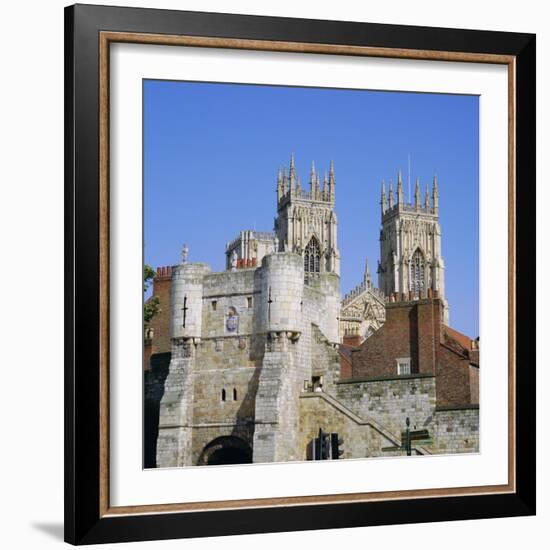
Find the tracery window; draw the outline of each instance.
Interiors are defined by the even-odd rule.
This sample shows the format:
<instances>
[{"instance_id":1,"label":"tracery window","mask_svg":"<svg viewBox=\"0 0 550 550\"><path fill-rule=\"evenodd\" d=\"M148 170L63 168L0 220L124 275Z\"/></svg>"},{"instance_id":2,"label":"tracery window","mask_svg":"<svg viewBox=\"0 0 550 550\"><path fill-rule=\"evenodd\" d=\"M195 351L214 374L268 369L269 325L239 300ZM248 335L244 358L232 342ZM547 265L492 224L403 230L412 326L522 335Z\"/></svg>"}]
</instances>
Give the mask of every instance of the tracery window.
<instances>
[{"instance_id":1,"label":"tracery window","mask_svg":"<svg viewBox=\"0 0 550 550\"><path fill-rule=\"evenodd\" d=\"M320 272L320 248L318 243L316 239L312 237L305 249L304 254L304 272L306 281L312 276Z\"/></svg>"},{"instance_id":2,"label":"tracery window","mask_svg":"<svg viewBox=\"0 0 550 550\"><path fill-rule=\"evenodd\" d=\"M425 265L424 256L420 250L421 249L417 249L413 255L410 266L411 289L416 296L420 298L420 294L424 291L425 287Z\"/></svg>"}]
</instances>

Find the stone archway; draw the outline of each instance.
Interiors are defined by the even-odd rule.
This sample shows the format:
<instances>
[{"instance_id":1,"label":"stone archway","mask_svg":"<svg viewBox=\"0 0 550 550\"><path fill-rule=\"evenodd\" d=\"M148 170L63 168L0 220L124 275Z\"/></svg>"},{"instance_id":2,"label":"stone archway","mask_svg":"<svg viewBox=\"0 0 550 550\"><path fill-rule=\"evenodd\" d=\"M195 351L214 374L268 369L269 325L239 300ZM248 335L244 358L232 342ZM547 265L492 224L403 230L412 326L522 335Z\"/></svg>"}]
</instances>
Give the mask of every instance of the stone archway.
<instances>
[{"instance_id":1,"label":"stone archway","mask_svg":"<svg viewBox=\"0 0 550 550\"><path fill-rule=\"evenodd\" d=\"M213 440L205 446L199 458L197 465L216 465L243 464L252 462L252 450L249 444L241 438L234 436L222 436Z\"/></svg>"}]
</instances>

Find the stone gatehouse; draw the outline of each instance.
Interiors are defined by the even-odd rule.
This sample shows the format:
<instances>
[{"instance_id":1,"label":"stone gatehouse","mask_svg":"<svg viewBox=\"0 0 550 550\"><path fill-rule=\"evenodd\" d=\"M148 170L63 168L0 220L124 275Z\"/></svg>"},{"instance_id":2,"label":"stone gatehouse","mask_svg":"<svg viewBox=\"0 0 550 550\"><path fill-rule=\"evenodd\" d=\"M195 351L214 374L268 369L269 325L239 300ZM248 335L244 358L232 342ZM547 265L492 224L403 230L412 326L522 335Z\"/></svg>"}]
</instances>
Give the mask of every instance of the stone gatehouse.
<instances>
[{"instance_id":1,"label":"stone gatehouse","mask_svg":"<svg viewBox=\"0 0 550 550\"><path fill-rule=\"evenodd\" d=\"M340 291L340 254L337 244L337 217L334 209L336 181L332 162L322 187L319 174L312 165L309 190L302 189L292 157L289 170L280 170L277 179L277 215L274 232L244 231L226 246L226 271L213 273L207 264L189 262L186 249L179 265L158 269L153 292L161 301L161 312L146 329L144 467L168 467L256 462L298 461L312 459L312 443L320 430L337 434L342 441L342 459L404 454L402 436L407 417L413 430L425 430L423 440L413 442L414 454L478 451L478 343L448 327L448 305L445 301L439 227L437 181L433 183L432 205L427 195L421 205L417 188L415 205L404 205L400 178L395 202L391 188L389 205L383 188L381 253L384 257L378 268L381 289L374 288L367 267L363 281L352 294L342 298ZM419 222L415 230L411 225L413 218Z\"/></svg>"}]
</instances>

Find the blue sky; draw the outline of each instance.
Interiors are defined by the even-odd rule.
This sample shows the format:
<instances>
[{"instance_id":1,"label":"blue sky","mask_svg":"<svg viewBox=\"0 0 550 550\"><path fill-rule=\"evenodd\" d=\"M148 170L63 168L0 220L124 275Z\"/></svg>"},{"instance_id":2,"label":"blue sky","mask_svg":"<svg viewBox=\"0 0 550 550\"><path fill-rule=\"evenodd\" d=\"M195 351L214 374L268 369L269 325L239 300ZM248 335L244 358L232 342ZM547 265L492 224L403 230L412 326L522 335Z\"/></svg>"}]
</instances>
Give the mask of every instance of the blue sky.
<instances>
[{"instance_id":1,"label":"blue sky","mask_svg":"<svg viewBox=\"0 0 550 550\"><path fill-rule=\"evenodd\" d=\"M473 337L478 336L479 218L478 199L479 165L479 97L437 94L159 81L144 81L144 261L153 266L177 264L182 243L189 245L189 260L209 263L214 271L224 269L225 245L243 229L272 230L276 209L276 169L288 165L292 151L302 183L308 185L311 160L323 173L332 158L335 164L339 246L341 254L341 293L351 290L361 279L367 255L375 284L379 245L381 180L396 179L398 170L402 168L407 199L408 156L411 160L411 196L417 176L421 179L422 193L437 172L439 185L443 256L446 264L446 293L450 308L451 326Z\"/></svg>"}]
</instances>

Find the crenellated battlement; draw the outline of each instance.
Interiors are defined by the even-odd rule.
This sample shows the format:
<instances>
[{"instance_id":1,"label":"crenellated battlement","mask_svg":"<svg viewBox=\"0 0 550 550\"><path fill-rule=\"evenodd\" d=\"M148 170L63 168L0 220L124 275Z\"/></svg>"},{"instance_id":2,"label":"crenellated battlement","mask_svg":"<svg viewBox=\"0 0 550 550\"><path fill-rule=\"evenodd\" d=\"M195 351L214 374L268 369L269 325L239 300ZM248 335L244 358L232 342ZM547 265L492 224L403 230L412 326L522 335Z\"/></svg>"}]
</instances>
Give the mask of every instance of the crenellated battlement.
<instances>
[{"instance_id":1,"label":"crenellated battlement","mask_svg":"<svg viewBox=\"0 0 550 550\"><path fill-rule=\"evenodd\" d=\"M384 297L385 302L389 303L402 302L412 302L420 300L433 299L440 299L440 294L438 290L434 290L431 288L423 289L418 292L410 291L402 293L395 292L389 295Z\"/></svg>"},{"instance_id":2,"label":"crenellated battlement","mask_svg":"<svg viewBox=\"0 0 550 550\"><path fill-rule=\"evenodd\" d=\"M422 214L437 217L439 213L439 198L437 176L434 176L432 184L432 194L430 198L428 186L426 186L423 200L421 195L419 178L416 178L414 202L404 202L402 175L400 170L398 176L397 190L394 196L392 180L390 178L388 196L386 193L385 182L382 180L381 189L381 212L383 221L399 213L406 212Z\"/></svg>"},{"instance_id":3,"label":"crenellated battlement","mask_svg":"<svg viewBox=\"0 0 550 550\"><path fill-rule=\"evenodd\" d=\"M388 207L384 213L382 218L384 222L385 221L394 216L402 213L419 214L430 216L437 218L437 214L435 213L433 208L429 207L423 207L417 208L414 204L410 203L405 203L401 205L397 204L390 208Z\"/></svg>"},{"instance_id":4,"label":"crenellated battlement","mask_svg":"<svg viewBox=\"0 0 550 550\"><path fill-rule=\"evenodd\" d=\"M335 200L335 179L334 164L332 160L330 162L329 171L325 173L322 186L321 183L320 173L316 170L314 161L312 163L310 177L310 186L309 190L302 188L301 180L296 171L294 154L292 155L288 172L286 168L279 168L277 180L277 198L279 210L293 200L326 203L333 206Z\"/></svg>"}]
</instances>

